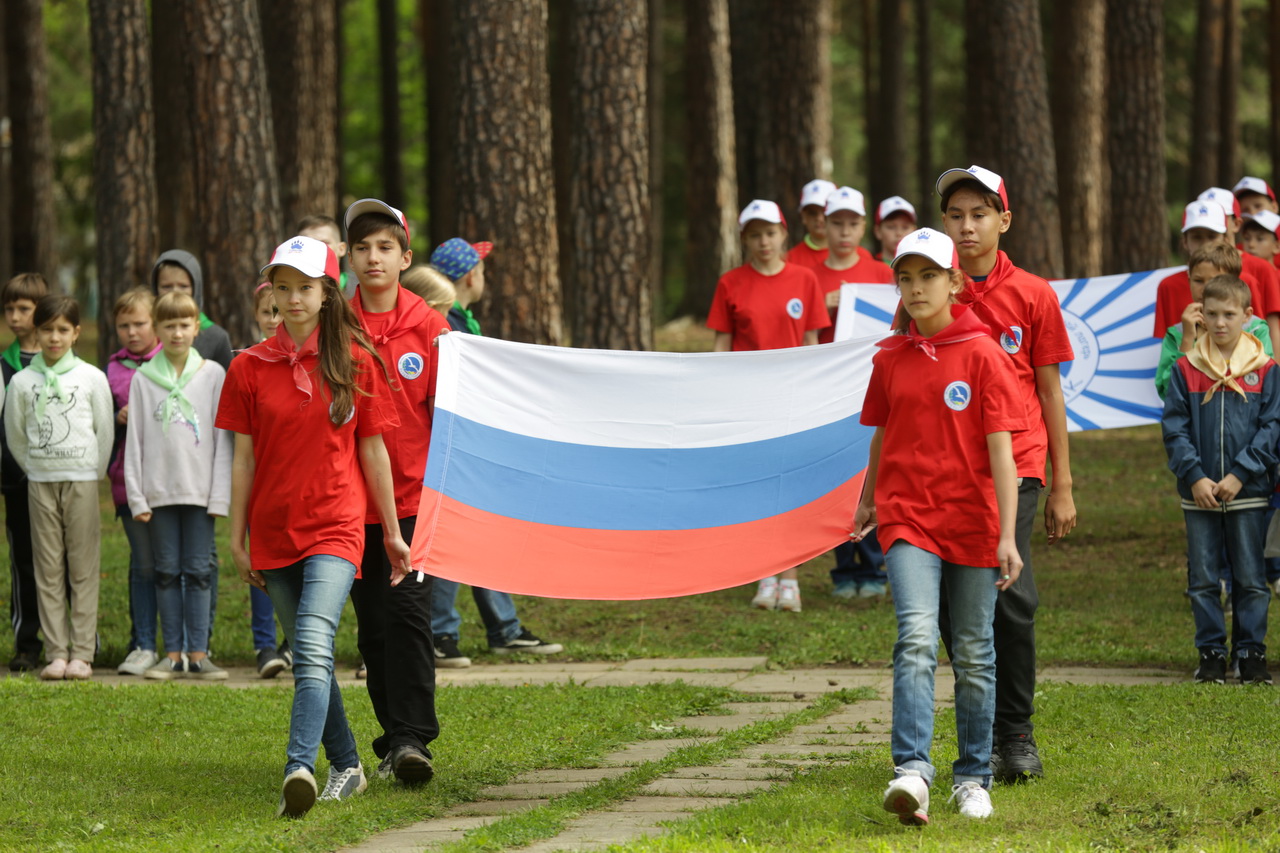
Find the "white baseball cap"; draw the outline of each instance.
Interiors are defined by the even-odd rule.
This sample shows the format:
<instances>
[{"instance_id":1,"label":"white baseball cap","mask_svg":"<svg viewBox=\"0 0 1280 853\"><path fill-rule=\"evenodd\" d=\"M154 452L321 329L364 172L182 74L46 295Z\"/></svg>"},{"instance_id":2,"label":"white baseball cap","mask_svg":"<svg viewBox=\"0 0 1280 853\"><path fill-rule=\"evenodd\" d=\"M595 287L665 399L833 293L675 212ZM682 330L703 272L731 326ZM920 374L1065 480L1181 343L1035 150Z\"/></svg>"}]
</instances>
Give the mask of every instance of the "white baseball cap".
<instances>
[{"instance_id":1,"label":"white baseball cap","mask_svg":"<svg viewBox=\"0 0 1280 853\"><path fill-rule=\"evenodd\" d=\"M943 269L954 269L960 265L954 242L945 233L926 227L912 232L904 237L898 245L897 252L891 265L895 267L900 260L911 255L917 255L927 258Z\"/></svg>"},{"instance_id":2,"label":"white baseball cap","mask_svg":"<svg viewBox=\"0 0 1280 853\"><path fill-rule=\"evenodd\" d=\"M1233 192L1221 187L1210 187L1197 196L1197 200L1210 200L1218 203L1227 214L1238 217L1242 214L1238 199Z\"/></svg>"},{"instance_id":3,"label":"white baseball cap","mask_svg":"<svg viewBox=\"0 0 1280 853\"><path fill-rule=\"evenodd\" d=\"M1277 200L1273 190L1265 180L1257 177L1247 176L1239 180L1233 189L1233 193L1238 197L1242 192L1251 192L1266 196L1273 201Z\"/></svg>"},{"instance_id":4,"label":"white baseball cap","mask_svg":"<svg viewBox=\"0 0 1280 853\"><path fill-rule=\"evenodd\" d=\"M826 202L825 213L828 216L838 211L850 211L865 217L866 213L863 193L851 187L845 186L834 190L828 197Z\"/></svg>"},{"instance_id":5,"label":"white baseball cap","mask_svg":"<svg viewBox=\"0 0 1280 853\"><path fill-rule=\"evenodd\" d=\"M879 224L889 217L899 212L904 212L909 214L914 222L917 218L915 208L911 203L901 196L892 196L881 201L877 208L875 216L875 224Z\"/></svg>"},{"instance_id":6,"label":"white baseball cap","mask_svg":"<svg viewBox=\"0 0 1280 853\"><path fill-rule=\"evenodd\" d=\"M750 221L759 220L775 224L781 224L785 229L786 221L778 203L772 201L760 199L755 199L743 208L738 220L740 233Z\"/></svg>"},{"instance_id":7,"label":"white baseball cap","mask_svg":"<svg viewBox=\"0 0 1280 853\"><path fill-rule=\"evenodd\" d=\"M822 179L815 179L804 185L802 189L799 209L801 210L810 205L825 206L831 193L836 190L836 186L833 182Z\"/></svg>"},{"instance_id":8,"label":"white baseball cap","mask_svg":"<svg viewBox=\"0 0 1280 853\"><path fill-rule=\"evenodd\" d=\"M973 165L966 169L953 168L946 171L937 179L936 190L939 196L944 196L947 189L958 181L969 179L975 179L992 192L998 195L1006 211L1009 209L1008 197L1003 179L999 174L979 166Z\"/></svg>"},{"instance_id":9,"label":"white baseball cap","mask_svg":"<svg viewBox=\"0 0 1280 853\"><path fill-rule=\"evenodd\" d=\"M1268 210L1262 210L1252 214L1244 214L1242 218L1246 221L1252 221L1280 237L1280 215Z\"/></svg>"},{"instance_id":10,"label":"white baseball cap","mask_svg":"<svg viewBox=\"0 0 1280 853\"><path fill-rule=\"evenodd\" d=\"M400 222L406 233L406 242L412 242L408 222L403 212L378 199L370 198L365 198L352 203L348 208L344 217L344 230L348 230L352 221L357 217L365 213L378 213L390 216Z\"/></svg>"},{"instance_id":11,"label":"white baseball cap","mask_svg":"<svg viewBox=\"0 0 1280 853\"><path fill-rule=\"evenodd\" d=\"M1185 207L1182 223L1182 234L1194 228L1206 228L1222 235L1227 232L1226 211L1220 203L1211 199L1204 199L1192 202Z\"/></svg>"},{"instance_id":12,"label":"white baseball cap","mask_svg":"<svg viewBox=\"0 0 1280 853\"><path fill-rule=\"evenodd\" d=\"M276 266L287 266L293 268L310 278L317 278L327 276L337 282L340 278L340 266L335 253L323 242L307 236L294 236L277 247L270 262L261 269L260 274L265 280Z\"/></svg>"}]
</instances>

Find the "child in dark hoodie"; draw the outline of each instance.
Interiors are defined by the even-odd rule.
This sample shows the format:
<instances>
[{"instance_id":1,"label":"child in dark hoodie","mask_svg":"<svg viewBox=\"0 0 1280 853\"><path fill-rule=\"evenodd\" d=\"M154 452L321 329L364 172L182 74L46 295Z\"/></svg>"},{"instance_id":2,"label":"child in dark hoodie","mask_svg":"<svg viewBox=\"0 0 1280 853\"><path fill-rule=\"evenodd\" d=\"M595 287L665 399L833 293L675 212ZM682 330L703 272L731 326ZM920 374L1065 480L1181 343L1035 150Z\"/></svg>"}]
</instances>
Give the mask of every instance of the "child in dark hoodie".
<instances>
[{"instance_id":1,"label":"child in dark hoodie","mask_svg":"<svg viewBox=\"0 0 1280 853\"><path fill-rule=\"evenodd\" d=\"M211 320L203 311L203 283L202 268L194 256L188 252L174 249L164 252L157 259L152 271L151 282L153 291L159 296L172 290L178 290L191 295L201 309L199 334L196 339L195 349L203 358L215 361L228 370L232 357L230 338L225 329Z\"/></svg>"}]
</instances>

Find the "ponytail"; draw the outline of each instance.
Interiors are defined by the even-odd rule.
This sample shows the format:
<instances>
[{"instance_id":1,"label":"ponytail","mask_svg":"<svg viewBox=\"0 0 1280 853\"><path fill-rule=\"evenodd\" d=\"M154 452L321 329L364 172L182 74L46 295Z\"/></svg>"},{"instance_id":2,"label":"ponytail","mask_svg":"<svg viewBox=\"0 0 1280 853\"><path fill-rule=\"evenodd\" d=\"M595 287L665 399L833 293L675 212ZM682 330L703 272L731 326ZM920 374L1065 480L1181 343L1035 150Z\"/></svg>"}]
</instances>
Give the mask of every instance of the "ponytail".
<instances>
[{"instance_id":1,"label":"ponytail","mask_svg":"<svg viewBox=\"0 0 1280 853\"><path fill-rule=\"evenodd\" d=\"M320 370L331 394L330 419L336 426L340 426L348 420L355 404L355 393L369 395L356 384L356 365L351 350L352 342L368 352L387 378L388 384L394 386L385 362L365 335L352 308L343 295L336 281L328 276L322 276L324 301L320 311L318 343Z\"/></svg>"}]
</instances>

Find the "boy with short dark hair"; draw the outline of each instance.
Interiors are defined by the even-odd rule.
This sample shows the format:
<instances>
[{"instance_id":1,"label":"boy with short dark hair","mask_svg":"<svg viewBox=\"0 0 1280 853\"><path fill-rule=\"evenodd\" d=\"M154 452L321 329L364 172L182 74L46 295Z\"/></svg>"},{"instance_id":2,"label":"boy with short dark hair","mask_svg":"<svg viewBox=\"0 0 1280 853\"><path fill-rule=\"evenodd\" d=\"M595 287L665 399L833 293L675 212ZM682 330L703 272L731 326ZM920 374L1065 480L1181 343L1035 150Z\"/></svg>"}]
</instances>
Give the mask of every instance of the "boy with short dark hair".
<instances>
[{"instance_id":1,"label":"boy with short dark hair","mask_svg":"<svg viewBox=\"0 0 1280 853\"><path fill-rule=\"evenodd\" d=\"M1240 233L1240 242L1245 252L1266 262L1273 263L1280 252L1280 215L1266 209L1251 213L1247 213L1242 216L1243 223Z\"/></svg>"},{"instance_id":2,"label":"boy with short dark hair","mask_svg":"<svg viewBox=\"0 0 1280 853\"><path fill-rule=\"evenodd\" d=\"M342 240L342 234L337 222L333 217L323 214L312 214L303 217L298 223L295 229L296 234L313 238L325 243L335 254L341 266L348 250L347 243ZM348 274L344 271L340 273L339 288L350 298L353 293L348 291Z\"/></svg>"},{"instance_id":3,"label":"boy with short dark hair","mask_svg":"<svg viewBox=\"0 0 1280 853\"><path fill-rule=\"evenodd\" d=\"M829 246L826 233L825 210L828 199L838 189L833 182L822 179L815 179L806 184L802 189L799 210L806 233L803 239L789 250L785 259L787 263L792 263L811 268L816 267L826 261L829 253Z\"/></svg>"},{"instance_id":4,"label":"boy with short dark hair","mask_svg":"<svg viewBox=\"0 0 1280 853\"><path fill-rule=\"evenodd\" d=\"M1277 202L1275 192L1265 180L1259 177L1245 176L1233 187L1233 193L1239 204L1242 215L1256 213L1262 210L1266 210L1275 213L1280 213L1280 206Z\"/></svg>"},{"instance_id":5,"label":"boy with short dark hair","mask_svg":"<svg viewBox=\"0 0 1280 853\"><path fill-rule=\"evenodd\" d=\"M2 421L0 421L0 489L5 505L5 521L9 545L11 585L10 612L14 635L15 654L8 664L11 672L33 671L38 665L42 648L31 534L26 473L12 455ZM27 366L40 350L33 321L36 304L49 293L48 283L40 273L20 273L9 280L0 291L0 303L3 307L6 323L16 338L4 352L0 366L5 390L15 374Z\"/></svg>"},{"instance_id":6,"label":"boy with short dark hair","mask_svg":"<svg viewBox=\"0 0 1280 853\"><path fill-rule=\"evenodd\" d=\"M1219 582L1220 557L1225 547L1232 569L1236 656L1242 683L1272 683L1264 658L1269 591L1265 582L1263 554L1268 503L1273 490L1280 424L1280 375L1258 339L1243 330L1251 313L1249 288L1235 276L1218 276L1205 285L1203 307L1206 331L1175 365L1165 402L1161 425L1171 470L1177 478L1188 538L1189 588L1199 661L1194 677L1197 682L1225 684L1227 665L1227 642Z\"/></svg>"},{"instance_id":7,"label":"boy with short dark hair","mask_svg":"<svg viewBox=\"0 0 1280 853\"><path fill-rule=\"evenodd\" d=\"M1261 317L1268 322L1273 338L1280 338L1280 271L1270 263L1247 253L1242 258L1242 276L1247 282L1250 275L1258 284L1253 289L1253 304L1254 314ZM1238 237L1242 223L1242 209L1238 198L1230 191L1221 187L1210 187L1199 194L1196 200L1213 200L1221 204L1226 214L1227 227L1226 241L1240 250L1241 246Z\"/></svg>"},{"instance_id":8,"label":"boy with short dark hair","mask_svg":"<svg viewBox=\"0 0 1280 853\"><path fill-rule=\"evenodd\" d=\"M915 207L902 196L892 196L881 201L876 209L873 225L873 235L881 250L873 255L877 260L894 259L901 239L918 228Z\"/></svg>"}]
</instances>

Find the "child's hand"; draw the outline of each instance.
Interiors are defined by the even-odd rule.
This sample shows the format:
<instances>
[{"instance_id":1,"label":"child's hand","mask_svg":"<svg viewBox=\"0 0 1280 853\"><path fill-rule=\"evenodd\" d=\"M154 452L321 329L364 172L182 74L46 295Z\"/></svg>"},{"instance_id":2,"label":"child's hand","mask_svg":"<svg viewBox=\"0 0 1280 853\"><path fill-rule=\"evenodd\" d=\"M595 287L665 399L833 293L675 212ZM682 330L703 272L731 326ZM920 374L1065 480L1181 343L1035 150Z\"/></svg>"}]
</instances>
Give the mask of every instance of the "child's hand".
<instances>
[{"instance_id":1,"label":"child's hand","mask_svg":"<svg viewBox=\"0 0 1280 853\"><path fill-rule=\"evenodd\" d=\"M1204 327L1203 307L1201 303L1195 302L1191 302L1184 310L1181 319L1185 333L1193 333L1197 325Z\"/></svg>"},{"instance_id":2,"label":"child's hand","mask_svg":"<svg viewBox=\"0 0 1280 853\"><path fill-rule=\"evenodd\" d=\"M133 520L142 523L146 523L150 521L153 515L150 511L133 516Z\"/></svg>"},{"instance_id":3,"label":"child's hand","mask_svg":"<svg viewBox=\"0 0 1280 853\"><path fill-rule=\"evenodd\" d=\"M412 572L410 550L409 546L405 543L397 530L391 529L384 534L384 545L391 567L391 586L397 586L407 576Z\"/></svg>"},{"instance_id":4,"label":"child's hand","mask_svg":"<svg viewBox=\"0 0 1280 853\"><path fill-rule=\"evenodd\" d=\"M266 592L265 582L260 572L252 570L249 552L243 545L233 544L231 548L233 559L239 576L242 582L250 584Z\"/></svg>"},{"instance_id":5,"label":"child's hand","mask_svg":"<svg viewBox=\"0 0 1280 853\"><path fill-rule=\"evenodd\" d=\"M1069 532L1077 526L1077 516L1072 493L1070 488L1051 490L1046 500L1044 515L1046 533L1048 544L1052 545L1060 541L1067 536Z\"/></svg>"},{"instance_id":6,"label":"child's hand","mask_svg":"<svg viewBox=\"0 0 1280 853\"><path fill-rule=\"evenodd\" d=\"M116 417L116 423L119 425L127 425L128 415L128 406L126 405L120 409Z\"/></svg>"},{"instance_id":7,"label":"child's hand","mask_svg":"<svg viewBox=\"0 0 1280 853\"><path fill-rule=\"evenodd\" d=\"M861 541L877 526L877 514L874 504L859 504L854 517L853 530L850 534L850 539L855 542Z\"/></svg>"},{"instance_id":8,"label":"child's hand","mask_svg":"<svg viewBox=\"0 0 1280 853\"><path fill-rule=\"evenodd\" d=\"M1007 590L1018 580L1023 566L1023 562L1013 538L1006 539L1002 538L998 544L997 553L999 564L1000 576L996 583L997 589L1001 591Z\"/></svg>"},{"instance_id":9,"label":"child's hand","mask_svg":"<svg viewBox=\"0 0 1280 853\"><path fill-rule=\"evenodd\" d=\"M1234 474L1229 474L1216 484L1213 490L1214 496L1222 503L1227 503L1234 499L1242 488L1243 484Z\"/></svg>"},{"instance_id":10,"label":"child's hand","mask_svg":"<svg viewBox=\"0 0 1280 853\"><path fill-rule=\"evenodd\" d=\"M433 347L438 347L439 338L453 330L449 329L444 329L433 339L432 343Z\"/></svg>"},{"instance_id":11,"label":"child's hand","mask_svg":"<svg viewBox=\"0 0 1280 853\"><path fill-rule=\"evenodd\" d=\"M825 299L826 307L829 309L838 307L840 302L840 289L838 288L826 294Z\"/></svg>"},{"instance_id":12,"label":"child's hand","mask_svg":"<svg viewBox=\"0 0 1280 853\"><path fill-rule=\"evenodd\" d=\"M1192 484L1191 489L1194 501L1199 508L1210 509L1218 508L1219 504L1215 496L1218 485L1208 477L1204 477Z\"/></svg>"}]
</instances>

